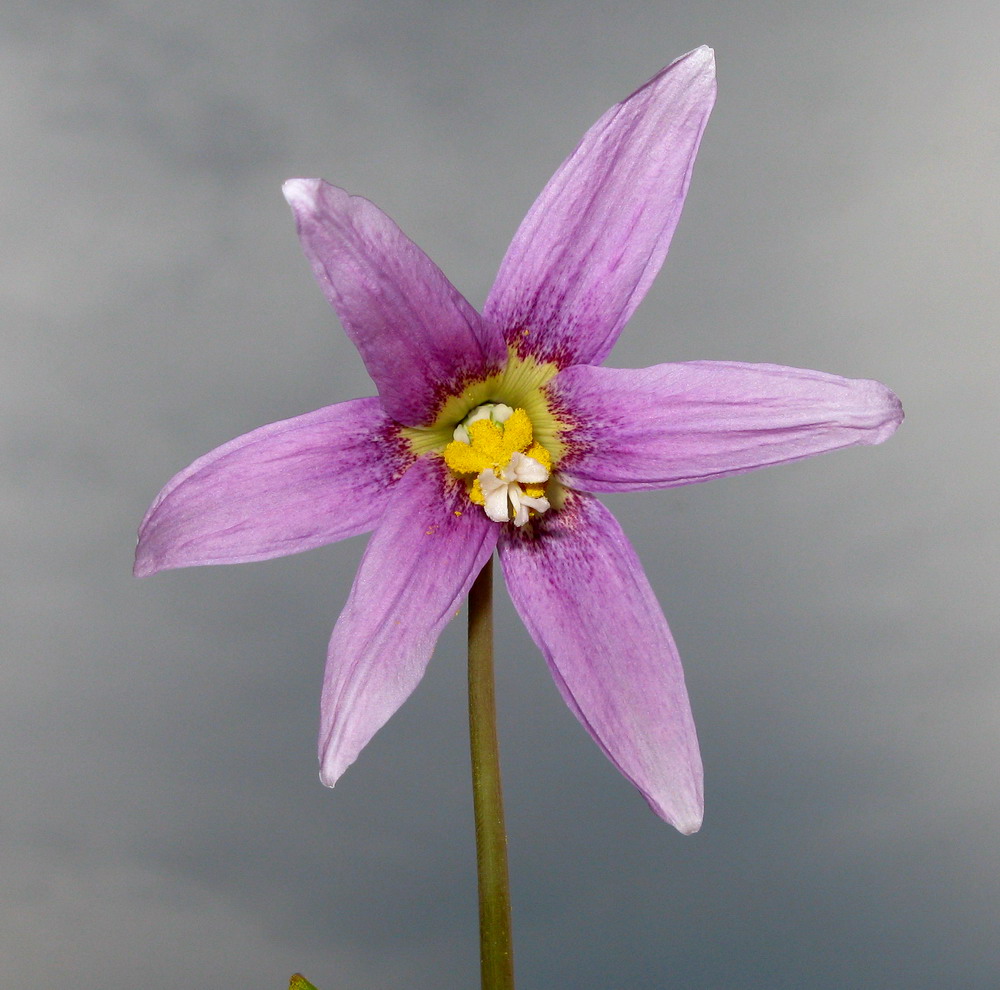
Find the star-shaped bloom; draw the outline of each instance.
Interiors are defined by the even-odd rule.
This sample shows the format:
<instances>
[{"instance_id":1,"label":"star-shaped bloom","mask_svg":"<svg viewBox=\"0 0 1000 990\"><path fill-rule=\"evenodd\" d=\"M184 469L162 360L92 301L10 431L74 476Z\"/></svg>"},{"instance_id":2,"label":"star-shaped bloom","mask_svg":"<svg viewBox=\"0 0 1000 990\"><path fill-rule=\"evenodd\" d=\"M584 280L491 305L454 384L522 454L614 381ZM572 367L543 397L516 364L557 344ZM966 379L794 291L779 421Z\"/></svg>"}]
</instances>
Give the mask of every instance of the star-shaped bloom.
<instances>
[{"instance_id":1,"label":"star-shaped bloom","mask_svg":"<svg viewBox=\"0 0 1000 990\"><path fill-rule=\"evenodd\" d=\"M774 365L697 361L626 370L600 366L663 263L687 190L694 159L715 95L713 52L703 47L680 58L598 121L548 183L515 235L480 315L423 252L376 206L317 179L292 179L285 186L303 247L325 294L361 355L379 396L347 401L243 435L194 462L165 486L141 525L136 574L183 566L251 561L284 555L374 531L330 642L321 708L321 778L331 786L419 683L443 626L454 616L479 571L497 548L511 599L551 669L557 689L599 747L663 818L685 833L697 830L702 819L702 766L682 669L670 631L634 550L611 513L591 493L667 488L785 463L844 446L881 443L903 418L897 398L881 384Z\"/></svg>"}]
</instances>

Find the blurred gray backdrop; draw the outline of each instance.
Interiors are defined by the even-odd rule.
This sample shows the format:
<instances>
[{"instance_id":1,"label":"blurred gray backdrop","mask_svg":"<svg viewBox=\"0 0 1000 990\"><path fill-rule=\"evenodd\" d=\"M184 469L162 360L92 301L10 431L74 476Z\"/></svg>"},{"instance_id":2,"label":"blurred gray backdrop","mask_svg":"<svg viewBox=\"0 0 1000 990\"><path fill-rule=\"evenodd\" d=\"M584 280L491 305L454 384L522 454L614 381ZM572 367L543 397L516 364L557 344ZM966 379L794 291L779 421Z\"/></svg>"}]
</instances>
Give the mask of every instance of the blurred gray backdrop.
<instances>
[{"instance_id":1,"label":"blurred gray backdrop","mask_svg":"<svg viewBox=\"0 0 1000 990\"><path fill-rule=\"evenodd\" d=\"M996 505L998 249L998 9L992 2L613 2L609 0L254 0L229 6L196 0L39 0L3 15L2 287L6 344L0 369L2 597L0 983L6 987L120 990L202 987L277 990L300 968L323 990L465 990L478 984L474 873L465 731L463 621L446 630L423 684L332 792L319 785L314 747L325 644L365 545L362 539L274 562L130 578L135 527L160 485L199 454L259 425L373 391L360 362L314 283L279 188L287 176L321 176L377 202L436 260L474 304L481 305L511 234L548 177L595 118L675 57L703 42L717 49L720 93L670 257L609 362L623 367L697 358L776 362L885 381L901 395L909 418L891 442L703 486L607 499L636 543L683 654L706 764L708 813L702 833L687 839L660 822L592 744L558 698L542 659L500 592L498 671L520 985L527 988L992 988L999 982L1000 808Z\"/></svg>"}]
</instances>

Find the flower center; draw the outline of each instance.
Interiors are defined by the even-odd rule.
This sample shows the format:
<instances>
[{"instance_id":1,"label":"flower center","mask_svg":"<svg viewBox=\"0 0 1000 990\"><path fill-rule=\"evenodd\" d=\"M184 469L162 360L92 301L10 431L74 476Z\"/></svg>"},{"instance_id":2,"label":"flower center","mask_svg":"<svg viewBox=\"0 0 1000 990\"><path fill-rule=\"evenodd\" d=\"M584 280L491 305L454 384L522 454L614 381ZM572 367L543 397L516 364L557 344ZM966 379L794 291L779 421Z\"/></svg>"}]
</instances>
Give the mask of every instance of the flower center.
<instances>
[{"instance_id":1,"label":"flower center","mask_svg":"<svg viewBox=\"0 0 1000 990\"><path fill-rule=\"evenodd\" d=\"M541 514L551 507L544 490L553 462L546 448L535 442L530 418L523 408L514 409L502 403L484 403L471 411L454 430L454 439L445 447L443 455L448 468L457 476L465 479L471 501L482 506L490 519L497 522L513 522L518 528L526 524L532 514Z\"/></svg>"}]
</instances>

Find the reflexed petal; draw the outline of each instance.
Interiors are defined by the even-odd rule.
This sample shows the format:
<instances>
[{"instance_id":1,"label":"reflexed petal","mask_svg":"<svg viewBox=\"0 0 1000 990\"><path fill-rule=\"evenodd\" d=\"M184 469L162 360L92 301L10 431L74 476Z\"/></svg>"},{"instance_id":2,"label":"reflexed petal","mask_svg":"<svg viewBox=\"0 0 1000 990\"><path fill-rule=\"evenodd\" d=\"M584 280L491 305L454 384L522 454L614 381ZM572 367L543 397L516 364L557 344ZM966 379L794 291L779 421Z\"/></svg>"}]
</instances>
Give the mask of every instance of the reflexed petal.
<instances>
[{"instance_id":1,"label":"reflexed petal","mask_svg":"<svg viewBox=\"0 0 1000 990\"><path fill-rule=\"evenodd\" d=\"M678 59L626 100L610 109L587 133L578 147L552 177L520 226L506 254L484 311L522 352L566 366L579 363L598 363L609 353L622 328L643 297L662 264L683 205L696 152L715 97L714 54L704 46Z\"/></svg>"},{"instance_id":2,"label":"reflexed petal","mask_svg":"<svg viewBox=\"0 0 1000 990\"><path fill-rule=\"evenodd\" d=\"M361 562L350 596L332 634L323 689L320 741L321 778L331 787L371 738L408 697L422 677L440 632L459 608L472 583L496 545L498 527L468 501L464 485L451 479L439 458L419 459L393 490L391 500Z\"/></svg>"},{"instance_id":3,"label":"reflexed petal","mask_svg":"<svg viewBox=\"0 0 1000 990\"><path fill-rule=\"evenodd\" d=\"M163 489L141 523L134 574L144 576L166 568L260 560L307 550L375 528L394 485L412 459L376 397L345 402L260 428L212 451L178 474Z\"/></svg>"},{"instance_id":4,"label":"reflexed petal","mask_svg":"<svg viewBox=\"0 0 1000 990\"><path fill-rule=\"evenodd\" d=\"M525 531L503 532L499 554L512 600L532 636L544 654L563 698L608 757L642 792L654 811L685 834L698 830L702 816L702 766L679 657L666 622L635 553L612 514L594 498L571 491L563 508L538 518Z\"/></svg>"},{"instance_id":5,"label":"reflexed petal","mask_svg":"<svg viewBox=\"0 0 1000 990\"><path fill-rule=\"evenodd\" d=\"M548 385L549 395L577 426L563 437L569 452L558 467L565 483L589 491L608 492L670 487L743 472L770 465L784 463L855 444L877 444L888 438L904 418L898 398L887 388L875 381L847 379L814 371L772 365L692 361L632 370L581 366L565 369Z\"/></svg>"},{"instance_id":6,"label":"reflexed petal","mask_svg":"<svg viewBox=\"0 0 1000 990\"><path fill-rule=\"evenodd\" d=\"M373 204L318 179L292 179L284 184L284 194L294 212L302 245L324 293L359 350L388 413L401 424L417 426L431 423L443 398L456 393L469 378L481 378L505 366L507 352L499 332L485 322L419 247Z\"/></svg>"}]
</instances>

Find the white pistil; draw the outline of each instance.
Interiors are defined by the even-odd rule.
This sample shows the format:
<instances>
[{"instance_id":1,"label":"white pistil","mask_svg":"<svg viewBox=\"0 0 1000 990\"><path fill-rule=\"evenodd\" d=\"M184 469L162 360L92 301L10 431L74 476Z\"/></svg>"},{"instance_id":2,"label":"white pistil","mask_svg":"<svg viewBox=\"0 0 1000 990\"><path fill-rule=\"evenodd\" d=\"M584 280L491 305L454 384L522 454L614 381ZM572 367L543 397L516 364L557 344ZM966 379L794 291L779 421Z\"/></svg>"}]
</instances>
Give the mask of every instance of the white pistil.
<instances>
[{"instance_id":1,"label":"white pistil","mask_svg":"<svg viewBox=\"0 0 1000 990\"><path fill-rule=\"evenodd\" d=\"M519 452L514 452L506 467L500 470L499 476L492 470L483 470L478 478L485 502L484 508L491 521L503 522L513 521L515 526L521 527L528 521L530 508L541 514L550 508L547 498L527 496L522 488L522 484L534 485L544 483L549 477L549 471L538 461Z\"/></svg>"}]
</instances>

